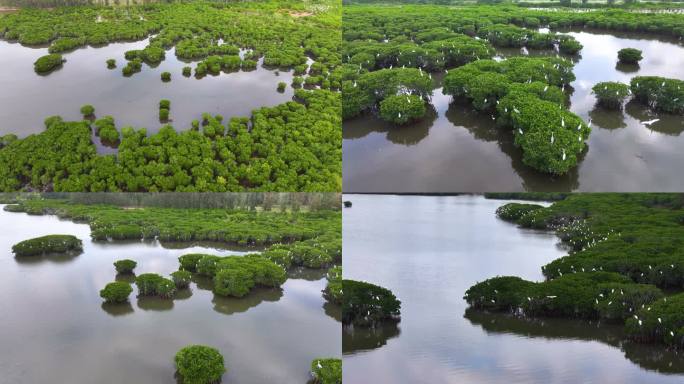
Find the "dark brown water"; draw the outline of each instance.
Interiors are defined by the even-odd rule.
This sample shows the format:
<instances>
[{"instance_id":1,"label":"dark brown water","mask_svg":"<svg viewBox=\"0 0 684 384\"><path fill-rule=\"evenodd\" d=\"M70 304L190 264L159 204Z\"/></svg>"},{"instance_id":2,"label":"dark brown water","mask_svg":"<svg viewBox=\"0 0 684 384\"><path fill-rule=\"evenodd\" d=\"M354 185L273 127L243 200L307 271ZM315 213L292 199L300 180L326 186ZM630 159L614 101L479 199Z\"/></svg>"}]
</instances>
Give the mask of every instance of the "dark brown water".
<instances>
[{"instance_id":1,"label":"dark brown water","mask_svg":"<svg viewBox=\"0 0 684 384\"><path fill-rule=\"evenodd\" d=\"M363 117L343 122L344 190L350 192L468 192L529 190L534 191L681 191L684 187L684 178L679 177L684 163L684 117L653 113L635 103L629 103L623 111L607 111L596 107L591 87L600 81L620 81L628 83L634 75L653 75L684 79L684 47L675 42L655 40L654 36L632 35L613 36L602 32L569 32L585 46L574 70L577 80L572 83L571 110L587 121L591 118L593 130L588 141L589 147L577 167L562 177L553 177L538 172L523 164L521 151L513 145L513 134L509 131L497 128L491 118L472 111L469 105L452 103L450 96L443 95L440 87L435 90L432 100L435 112L423 121L414 125L398 128L392 127L373 117ZM644 58L638 68L616 67L617 50L626 47L634 47L643 50ZM521 53L516 50L499 50L502 56ZM661 119L650 126L642 122Z\"/></svg>"},{"instance_id":2,"label":"dark brown water","mask_svg":"<svg viewBox=\"0 0 684 384\"><path fill-rule=\"evenodd\" d=\"M178 255L193 252L240 256L246 252L187 245L186 249L169 249L156 242L96 243L90 241L88 226L60 220L52 216L36 216L0 211L0 316L0 382L17 384L82 383L175 383L173 357L179 349L189 344L206 344L218 348L224 357L228 371L223 378L223 383L304 383L308 380L310 363L316 357L340 355L341 341L338 308L329 308L320 294L326 283L323 271L304 270L294 272L280 290L258 289L241 300L213 296L210 280L198 279L172 301L149 298L137 299L135 288L128 305L103 305L98 290L115 279L113 260L131 258L138 262L136 273L152 272L167 275L178 268ZM28 238L55 233L73 234L83 240L84 252L78 256L16 259L9 248L15 243Z\"/></svg>"},{"instance_id":3,"label":"dark brown water","mask_svg":"<svg viewBox=\"0 0 684 384\"><path fill-rule=\"evenodd\" d=\"M343 334L344 384L381 383L481 384L536 383L681 383L684 378L684 357L666 351L662 348L625 343L620 327L577 321L554 319L525 320L502 315L468 311L462 296L472 284L497 275L514 275L537 281L543 280L540 266L567 253L557 246L558 240L552 233L522 229L496 218L495 210L507 201L487 200L478 196L432 197L376 195L345 195L343 199L352 201L354 207L344 210L343 223L344 277L368 281L391 289L402 302L400 323L395 327L390 325L374 331L356 329Z\"/></svg>"},{"instance_id":4,"label":"dark brown water","mask_svg":"<svg viewBox=\"0 0 684 384\"><path fill-rule=\"evenodd\" d=\"M126 63L124 56L125 51L145 48L147 40L124 43L116 43L97 48L87 47L63 55L67 61L61 68L45 76L35 74L32 63L39 57L47 54L47 48L31 48L0 40L0 134L14 133L21 137L44 130L43 120L50 115L60 115L68 120L81 120L80 107L85 104L94 105L97 117L110 115L115 118L118 128L129 125L137 128L144 127L151 133L156 131L162 126L158 118L158 104L161 99L169 99L171 103L171 124L178 129L189 129L192 120L200 119L203 112L223 115L226 120L231 117L250 116L252 110L265 106L272 106L291 100L294 91L290 84L293 76L291 71L277 71L263 68L260 61L256 71L225 73L216 76L208 75L200 79L182 76L182 67L189 66L195 68L196 62L186 63L177 59L173 48L166 52L166 59L154 69L144 63L141 72L125 78L120 71ZM164 84L159 77L165 70L172 74L172 81ZM111 58L117 59L117 69L107 70L106 60ZM282 81L289 85L283 93L277 92L277 84Z\"/></svg>"}]
</instances>

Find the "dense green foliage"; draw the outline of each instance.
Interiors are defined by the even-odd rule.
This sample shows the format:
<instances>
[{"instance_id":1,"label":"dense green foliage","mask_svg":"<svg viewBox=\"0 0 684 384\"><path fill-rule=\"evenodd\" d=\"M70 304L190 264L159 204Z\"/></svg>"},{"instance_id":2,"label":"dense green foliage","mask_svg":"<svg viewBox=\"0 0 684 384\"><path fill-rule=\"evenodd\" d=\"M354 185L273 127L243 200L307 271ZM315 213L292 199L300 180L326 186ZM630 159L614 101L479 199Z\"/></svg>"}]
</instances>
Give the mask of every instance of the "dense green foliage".
<instances>
[{"instance_id":1,"label":"dense green foliage","mask_svg":"<svg viewBox=\"0 0 684 384\"><path fill-rule=\"evenodd\" d=\"M137 266L137 262L133 260L128 259L124 259L122 260L118 260L113 263L118 274L119 273L124 274L128 274L133 273L134 268Z\"/></svg>"},{"instance_id":2,"label":"dense green foliage","mask_svg":"<svg viewBox=\"0 0 684 384\"><path fill-rule=\"evenodd\" d=\"M135 280L138 290L140 296L156 296L167 299L173 298L176 292L176 286L174 282L157 274L151 273L146 273L137 276Z\"/></svg>"},{"instance_id":3,"label":"dense green foliage","mask_svg":"<svg viewBox=\"0 0 684 384\"><path fill-rule=\"evenodd\" d=\"M522 219L522 217L538 209L543 208L543 206L535 204L508 203L500 207L496 210L496 215L500 218L504 220L509 221L516 222Z\"/></svg>"},{"instance_id":4,"label":"dense green foliage","mask_svg":"<svg viewBox=\"0 0 684 384\"><path fill-rule=\"evenodd\" d=\"M627 64L637 64L643 58L642 51L634 48L625 48L618 51L618 58L619 62Z\"/></svg>"},{"instance_id":5,"label":"dense green foliage","mask_svg":"<svg viewBox=\"0 0 684 384\"><path fill-rule=\"evenodd\" d=\"M192 345L183 348L176 353L175 358L175 363L177 368L178 374L182 379L182 384L210 384L219 382L223 374L226 370L224 366L224 361L223 357L217 349L201 345Z\"/></svg>"},{"instance_id":6,"label":"dense green foliage","mask_svg":"<svg viewBox=\"0 0 684 384\"><path fill-rule=\"evenodd\" d=\"M48 54L37 59L34 63L34 68L35 72L41 74L45 74L50 72L61 66L66 60L59 54Z\"/></svg>"},{"instance_id":7,"label":"dense green foliage","mask_svg":"<svg viewBox=\"0 0 684 384\"><path fill-rule=\"evenodd\" d=\"M358 326L367 326L374 327L375 325L385 321L398 321L400 314L400 307L401 303L390 290L382 287L365 282L343 279L342 281L343 293L342 318L343 324L350 324Z\"/></svg>"},{"instance_id":8,"label":"dense green foliage","mask_svg":"<svg viewBox=\"0 0 684 384\"><path fill-rule=\"evenodd\" d=\"M565 108L565 96L560 88L573 81L572 62L559 58L538 58L514 57L503 61L485 60L478 60L450 71L444 78L444 93L469 100L476 110L497 113L499 124L513 128L515 144L523 150L523 163L540 171L555 174L564 174L577 164L577 157L586 147L585 142L591 129L577 116Z\"/></svg>"},{"instance_id":9,"label":"dense green foliage","mask_svg":"<svg viewBox=\"0 0 684 384\"><path fill-rule=\"evenodd\" d=\"M516 277L505 276L492 278L474 285L466 291L464 298L473 308L497 311L521 311L528 316L540 316L582 318L599 318L611 321L623 321L634 314L643 305L653 302L664 295L659 289L651 285L635 284L626 277L616 273L604 272L581 272L565 275L539 283L526 281Z\"/></svg>"},{"instance_id":10,"label":"dense green foliage","mask_svg":"<svg viewBox=\"0 0 684 384\"><path fill-rule=\"evenodd\" d=\"M323 292L325 297L329 302L341 305L343 300L342 279L342 266L336 266L329 269L326 276L327 282L327 286Z\"/></svg>"},{"instance_id":11,"label":"dense green foliage","mask_svg":"<svg viewBox=\"0 0 684 384\"><path fill-rule=\"evenodd\" d=\"M177 289L182 289L188 287L191 281L192 274L188 271L184 270L179 270L172 273L171 274L172 279L175 284Z\"/></svg>"},{"instance_id":12,"label":"dense green foliage","mask_svg":"<svg viewBox=\"0 0 684 384\"><path fill-rule=\"evenodd\" d=\"M148 136L145 129L123 128L117 155L98 155L91 139L91 130L88 122L66 122L58 117L47 118L44 132L13 141L0 149L0 191L35 190L74 191L235 191L251 190L285 191L333 191L341 189L341 128L339 93L322 90L296 90L296 100L273 107L264 107L253 112L251 119L234 117L224 124L216 118L208 120L205 132L189 131L178 132L171 126L162 127L158 133ZM106 139L113 139L116 129L112 118L109 131L113 134Z\"/></svg>"},{"instance_id":13,"label":"dense green foliage","mask_svg":"<svg viewBox=\"0 0 684 384\"><path fill-rule=\"evenodd\" d=\"M655 110L663 111L676 114L684 114L684 81L676 79L671 79L654 76L636 76L631 79L630 84L630 89L636 100L646 105Z\"/></svg>"},{"instance_id":14,"label":"dense green foliage","mask_svg":"<svg viewBox=\"0 0 684 384\"><path fill-rule=\"evenodd\" d=\"M597 101L599 104L607 108L616 109L622 108L625 100L630 94L629 87L625 84L618 82L600 82L592 87L592 93L596 95Z\"/></svg>"},{"instance_id":15,"label":"dense green foliage","mask_svg":"<svg viewBox=\"0 0 684 384\"><path fill-rule=\"evenodd\" d=\"M626 325L626 329L629 336L634 339L641 342L656 342L663 343L672 347L680 349L684 347L684 293L679 293L659 300L641 309L632 317L627 320Z\"/></svg>"},{"instance_id":16,"label":"dense green foliage","mask_svg":"<svg viewBox=\"0 0 684 384\"><path fill-rule=\"evenodd\" d=\"M129 296L133 289L129 283L125 282L117 282L108 283L100 292L100 296L106 301L104 302L119 303L126 302Z\"/></svg>"},{"instance_id":17,"label":"dense green foliage","mask_svg":"<svg viewBox=\"0 0 684 384\"><path fill-rule=\"evenodd\" d=\"M48 235L19 242L12 247L12 252L17 256L31 256L54 253L78 252L82 251L82 244L81 240L71 235Z\"/></svg>"},{"instance_id":18,"label":"dense green foliage","mask_svg":"<svg viewBox=\"0 0 684 384\"><path fill-rule=\"evenodd\" d=\"M221 258L207 255L198 262L198 273L203 273L214 277L214 293L224 296L229 296L244 297L254 286L275 287L280 287L285 281L287 277L285 269L264 257L257 255L249 255L241 257L225 257ZM211 266L210 268L202 268L206 259Z\"/></svg>"},{"instance_id":19,"label":"dense green foliage","mask_svg":"<svg viewBox=\"0 0 684 384\"><path fill-rule=\"evenodd\" d=\"M200 209L160 208L150 207L131 210L109 205L89 205L75 204L59 200L24 200L19 205L9 206L15 212L29 212L33 214L55 214L62 218L90 223L91 237L95 240L125 240L158 239L162 241L213 241L243 245L272 245L263 254L287 268L291 265L314 265L341 261L341 216L338 211L324 210L304 212L251 211L236 209ZM181 256L181 269L192 271L200 257L193 257L193 261L187 261L191 256Z\"/></svg>"},{"instance_id":20,"label":"dense green foliage","mask_svg":"<svg viewBox=\"0 0 684 384\"><path fill-rule=\"evenodd\" d=\"M163 82L167 82L171 81L171 73L169 72L162 72L161 75L161 79Z\"/></svg>"},{"instance_id":21,"label":"dense green foliage","mask_svg":"<svg viewBox=\"0 0 684 384\"><path fill-rule=\"evenodd\" d=\"M342 360L335 358L317 358L312 361L311 366L311 373L313 377L312 382L316 384L342 384Z\"/></svg>"},{"instance_id":22,"label":"dense green foliage","mask_svg":"<svg viewBox=\"0 0 684 384\"><path fill-rule=\"evenodd\" d=\"M253 2L215 2L211 1L165 2L120 8L116 7L63 7L56 10L25 9L0 18L0 36L28 45L50 44L50 52L62 52L89 45L96 46L118 41L140 40L150 36L148 45L144 49L125 52L125 57L129 62L122 71L127 77L138 71L142 63L155 65L164 60L166 51L175 46L176 57L186 60L198 60L213 56L236 56L240 70L239 49L247 49L242 67L247 70L255 68L257 59L262 58L264 65L275 67L292 67L306 63L310 57L321 68L315 75L328 80L329 88L339 88L339 81L332 76L332 72L339 63L339 31L341 19L341 3L325 0L317 3L277 1Z\"/></svg>"},{"instance_id":23,"label":"dense green foliage","mask_svg":"<svg viewBox=\"0 0 684 384\"><path fill-rule=\"evenodd\" d=\"M83 105L80 110L81 114L85 117L90 117L94 115L95 109L93 106L88 104L89 105Z\"/></svg>"},{"instance_id":24,"label":"dense green foliage","mask_svg":"<svg viewBox=\"0 0 684 384\"><path fill-rule=\"evenodd\" d=\"M393 95L387 97L380 102L380 117L386 121L401 125L420 119L425 115L426 111L425 102L420 96L414 95Z\"/></svg>"},{"instance_id":25,"label":"dense green foliage","mask_svg":"<svg viewBox=\"0 0 684 384\"><path fill-rule=\"evenodd\" d=\"M107 67L108 69L112 69L116 68L116 59L109 59L105 62L107 63Z\"/></svg>"}]
</instances>

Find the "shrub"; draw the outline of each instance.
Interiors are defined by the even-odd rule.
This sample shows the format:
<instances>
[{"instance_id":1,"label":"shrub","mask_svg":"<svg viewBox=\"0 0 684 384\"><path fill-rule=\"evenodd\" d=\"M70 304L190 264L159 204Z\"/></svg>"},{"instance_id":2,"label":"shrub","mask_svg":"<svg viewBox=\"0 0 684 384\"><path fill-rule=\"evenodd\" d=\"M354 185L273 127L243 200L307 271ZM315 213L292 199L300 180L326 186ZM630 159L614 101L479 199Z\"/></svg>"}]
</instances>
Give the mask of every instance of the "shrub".
<instances>
[{"instance_id":1,"label":"shrub","mask_svg":"<svg viewBox=\"0 0 684 384\"><path fill-rule=\"evenodd\" d=\"M193 272L196 272L198 263L201 258L208 255L200 254L186 254L179 257L180 269Z\"/></svg>"},{"instance_id":2,"label":"shrub","mask_svg":"<svg viewBox=\"0 0 684 384\"><path fill-rule=\"evenodd\" d=\"M277 86L277 91L280 92L284 92L287 86L288 85L284 82L279 82Z\"/></svg>"},{"instance_id":3,"label":"shrub","mask_svg":"<svg viewBox=\"0 0 684 384\"><path fill-rule=\"evenodd\" d=\"M82 243L80 239L70 235L48 235L23 241L13 245L12 250L16 256L31 256L52 253L57 253L78 252L82 251Z\"/></svg>"},{"instance_id":4,"label":"shrub","mask_svg":"<svg viewBox=\"0 0 684 384\"><path fill-rule=\"evenodd\" d=\"M184 68L183 66L182 72L183 76L188 77L190 77L192 73L192 68L189 66L185 66Z\"/></svg>"},{"instance_id":5,"label":"shrub","mask_svg":"<svg viewBox=\"0 0 684 384\"><path fill-rule=\"evenodd\" d=\"M331 358L319 358L312 361L311 366L311 374L313 378L313 383L318 384L342 384L342 363L341 359Z\"/></svg>"},{"instance_id":6,"label":"shrub","mask_svg":"<svg viewBox=\"0 0 684 384\"><path fill-rule=\"evenodd\" d=\"M625 48L618 51L618 58L619 62L626 64L637 64L643 58L642 51L634 48Z\"/></svg>"},{"instance_id":7,"label":"shrub","mask_svg":"<svg viewBox=\"0 0 684 384\"><path fill-rule=\"evenodd\" d=\"M342 312L342 318L343 324L351 324L361 326L369 326L374 327L375 325L385 321L397 321L400 315L400 307L401 303L390 290L379 286L364 282L351 280L342 280L343 297Z\"/></svg>"},{"instance_id":8,"label":"shrub","mask_svg":"<svg viewBox=\"0 0 684 384\"><path fill-rule=\"evenodd\" d=\"M572 55L576 54L583 48L582 44L573 38L568 36L569 37L562 38L559 43L559 50L563 53Z\"/></svg>"},{"instance_id":9,"label":"shrub","mask_svg":"<svg viewBox=\"0 0 684 384\"><path fill-rule=\"evenodd\" d=\"M138 288L139 294L142 296L158 296L164 298L172 298L174 295L176 290L176 286L174 282L157 274L148 273L137 276L135 282Z\"/></svg>"},{"instance_id":10,"label":"shrub","mask_svg":"<svg viewBox=\"0 0 684 384\"><path fill-rule=\"evenodd\" d=\"M252 70L256 69L257 65L257 62L253 60L248 59L244 59L241 64L241 68L246 71Z\"/></svg>"},{"instance_id":11,"label":"shrub","mask_svg":"<svg viewBox=\"0 0 684 384\"><path fill-rule=\"evenodd\" d=\"M644 307L626 321L626 331L630 338L640 342L654 342L663 343L675 348L681 349L684 345L684 293L680 293L675 295L663 298Z\"/></svg>"},{"instance_id":12,"label":"shrub","mask_svg":"<svg viewBox=\"0 0 684 384\"><path fill-rule=\"evenodd\" d=\"M653 109L678 114L684 114L684 81L675 79L670 79L654 76L636 76L631 79L630 84L631 91L637 101L648 106Z\"/></svg>"},{"instance_id":13,"label":"shrub","mask_svg":"<svg viewBox=\"0 0 684 384\"><path fill-rule=\"evenodd\" d=\"M592 87L592 91L596 96L599 104L607 108L616 109L620 109L626 99L630 94L629 87L625 84L618 82L600 82Z\"/></svg>"},{"instance_id":14,"label":"shrub","mask_svg":"<svg viewBox=\"0 0 684 384\"><path fill-rule=\"evenodd\" d=\"M230 296L243 297L250 291L254 284L253 274L248 270L240 268L235 268L233 269L224 269L217 272L214 278L214 293L224 296Z\"/></svg>"},{"instance_id":15,"label":"shrub","mask_svg":"<svg viewBox=\"0 0 684 384\"><path fill-rule=\"evenodd\" d=\"M107 63L107 67L108 69L112 69L116 68L116 60L114 59L109 59L105 62Z\"/></svg>"},{"instance_id":16,"label":"shrub","mask_svg":"<svg viewBox=\"0 0 684 384\"><path fill-rule=\"evenodd\" d=\"M191 281L191 273L187 271L183 270L179 270L172 273L171 274L172 279L175 284L176 288L180 289L188 287Z\"/></svg>"},{"instance_id":17,"label":"shrub","mask_svg":"<svg viewBox=\"0 0 684 384\"><path fill-rule=\"evenodd\" d=\"M43 74L48 73L61 66L66 60L59 54L48 54L37 59L34 65L34 69L36 73Z\"/></svg>"},{"instance_id":18,"label":"shrub","mask_svg":"<svg viewBox=\"0 0 684 384\"><path fill-rule=\"evenodd\" d=\"M163 108L159 110L159 117L160 121L167 121L169 118L170 113L168 109L163 109Z\"/></svg>"},{"instance_id":19,"label":"shrub","mask_svg":"<svg viewBox=\"0 0 684 384\"><path fill-rule=\"evenodd\" d=\"M125 282L111 282L106 285L100 292L100 296L107 302L116 303L126 302L129 296L133 289L129 283Z\"/></svg>"},{"instance_id":20,"label":"shrub","mask_svg":"<svg viewBox=\"0 0 684 384\"><path fill-rule=\"evenodd\" d=\"M217 264L221 259L221 257L212 255L203 255L197 263L196 270L198 274L206 276L212 277L216 274L217 268Z\"/></svg>"},{"instance_id":21,"label":"shrub","mask_svg":"<svg viewBox=\"0 0 684 384\"><path fill-rule=\"evenodd\" d=\"M85 117L89 117L94 115L95 108L91 105L83 105L80 110L81 114Z\"/></svg>"},{"instance_id":22,"label":"shrub","mask_svg":"<svg viewBox=\"0 0 684 384\"><path fill-rule=\"evenodd\" d=\"M137 264L138 263L133 260L128 259L124 259L122 260L118 260L113 263L117 272L117 273L128 274L132 273Z\"/></svg>"},{"instance_id":23,"label":"shrub","mask_svg":"<svg viewBox=\"0 0 684 384\"><path fill-rule=\"evenodd\" d=\"M166 99L161 99L159 103L159 108L161 109L165 109L170 110L170 106L171 104L170 100Z\"/></svg>"},{"instance_id":24,"label":"shrub","mask_svg":"<svg viewBox=\"0 0 684 384\"><path fill-rule=\"evenodd\" d=\"M169 72L162 72L161 75L161 79L163 82L167 82L171 81L171 73Z\"/></svg>"},{"instance_id":25,"label":"shrub","mask_svg":"<svg viewBox=\"0 0 684 384\"><path fill-rule=\"evenodd\" d=\"M342 284L342 266L337 266L329 269L327 273L326 278L328 282L326 287L324 291L324 297L330 302L337 304L342 304L343 295Z\"/></svg>"},{"instance_id":26,"label":"shrub","mask_svg":"<svg viewBox=\"0 0 684 384\"><path fill-rule=\"evenodd\" d=\"M420 119L425 115L426 111L425 103L421 96L413 95L397 95L395 96L389 96L380 102L380 117L384 120L399 125L408 123Z\"/></svg>"},{"instance_id":27,"label":"shrub","mask_svg":"<svg viewBox=\"0 0 684 384\"><path fill-rule=\"evenodd\" d=\"M120 136L118 131L114 125L105 125L98 130L98 134L103 144L116 144L119 140Z\"/></svg>"},{"instance_id":28,"label":"shrub","mask_svg":"<svg viewBox=\"0 0 684 384\"><path fill-rule=\"evenodd\" d=\"M544 207L536 204L509 203L499 207L496 211L496 215L500 218L504 220L509 221L516 222L529 213L538 210Z\"/></svg>"},{"instance_id":29,"label":"shrub","mask_svg":"<svg viewBox=\"0 0 684 384\"><path fill-rule=\"evenodd\" d=\"M201 345L193 345L185 347L178 351L175 357L175 362L179 376L181 377L184 384L209 384L219 382L222 376L226 370L224 366L224 359L217 349Z\"/></svg>"}]
</instances>

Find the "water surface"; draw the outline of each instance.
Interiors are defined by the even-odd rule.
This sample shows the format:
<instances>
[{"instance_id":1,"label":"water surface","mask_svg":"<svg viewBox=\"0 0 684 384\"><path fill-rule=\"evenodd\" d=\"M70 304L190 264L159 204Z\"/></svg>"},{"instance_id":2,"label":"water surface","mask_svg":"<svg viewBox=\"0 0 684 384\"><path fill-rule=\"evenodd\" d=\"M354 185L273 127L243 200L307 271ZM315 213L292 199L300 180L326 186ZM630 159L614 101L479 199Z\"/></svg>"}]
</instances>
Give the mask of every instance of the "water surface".
<instances>
[{"instance_id":1,"label":"water surface","mask_svg":"<svg viewBox=\"0 0 684 384\"><path fill-rule=\"evenodd\" d=\"M205 344L217 348L223 354L228 371L223 378L223 383L306 383L310 364L315 357L339 356L341 345L339 317L334 317L340 308L328 308L320 292L325 286L325 271L302 270L293 272L281 289L257 289L242 299L214 296L210 279L195 279L189 290L181 290L174 301L151 298L136 298L136 289L131 295L129 304L105 305L99 295L99 290L113 280L131 280L123 275L117 277L112 262L127 257L137 261L136 274L150 272L167 275L178 268L177 257L186 253L199 252L238 257L247 252L186 244L186 249L167 248L156 242L97 243L90 241L88 225L59 220L53 216L36 216L0 211L0 321L0 362L1 382L18 384L80 383L175 383L173 357L180 348L190 344ZM11 252L11 245L28 238L55 233L71 234L83 240L85 252L76 256L55 256L17 259Z\"/></svg>"},{"instance_id":2,"label":"water surface","mask_svg":"<svg viewBox=\"0 0 684 384\"><path fill-rule=\"evenodd\" d=\"M402 318L397 327L389 325L373 332L359 329L343 334L344 384L379 383L502 383L681 383L684 378L684 359L663 349L625 342L621 327L588 322L553 319L524 320L504 315L467 311L467 304L462 298L465 291L475 283L497 275L515 275L529 280L542 281L541 266L566 254L552 233L519 228L495 217L495 209L508 201L488 200L478 196L434 197L374 195L344 195L354 205L343 214L344 277L368 281L391 289L402 302Z\"/></svg>"},{"instance_id":3,"label":"water surface","mask_svg":"<svg viewBox=\"0 0 684 384\"><path fill-rule=\"evenodd\" d=\"M652 112L637 103L630 102L623 111L608 111L595 107L595 98L591 93L591 86L600 81L628 81L635 76L654 75L684 80L684 47L675 41L660 41L651 35L629 34L614 35L593 31L569 31L584 47L574 69L577 80L572 83L571 110L587 121L592 120L593 131L588 141L588 150L580 156L580 165L561 177L554 177L538 172L523 164L521 151L513 145L513 133L506 129L498 128L490 116L477 113L467 104L452 103L451 97L443 94L438 79L432 100L434 111L419 123L399 128L390 126L375 118L367 116L345 121L343 125L343 166L344 190L350 192L468 192L528 190L535 191L681 191L684 187L684 179L679 176L684 160L684 117ZM616 66L617 50L626 47L642 49L644 58L638 67ZM499 56L521 55L519 50L504 49L498 51ZM555 53L531 50L531 55L546 55ZM661 119L652 125L644 123L655 119Z\"/></svg>"},{"instance_id":4,"label":"water surface","mask_svg":"<svg viewBox=\"0 0 684 384\"><path fill-rule=\"evenodd\" d=\"M155 132L162 126L158 117L158 104L161 99L169 99L171 103L171 124L178 129L188 129L193 119L201 120L202 113L221 114L226 120L231 117L249 117L252 111L263 106L272 106L291 100L295 90L290 86L293 77L292 70L278 70L262 68L261 59L255 71L224 73L216 76L208 75L200 79L182 76L182 67L189 66L195 68L197 62L183 62L175 57L175 48L166 51L166 59L154 68L144 63L141 72L125 78L121 71L127 62L124 57L125 51L145 48L148 44L148 39L135 42L114 43L103 47L87 47L63 54L67 62L59 69L47 75L37 75L32 67L36 59L48 53L46 47L38 48L26 47L0 39L0 134L14 133L21 137L44 130L43 120L50 115L60 115L66 120L81 120L80 107L86 104L94 105L98 117L109 115L114 117L119 129L124 126L145 127L150 133ZM111 58L117 59L117 69L107 69L106 61ZM166 83L161 81L160 76L165 71L172 73L172 80ZM283 93L277 92L277 84L282 81L289 85Z\"/></svg>"}]
</instances>

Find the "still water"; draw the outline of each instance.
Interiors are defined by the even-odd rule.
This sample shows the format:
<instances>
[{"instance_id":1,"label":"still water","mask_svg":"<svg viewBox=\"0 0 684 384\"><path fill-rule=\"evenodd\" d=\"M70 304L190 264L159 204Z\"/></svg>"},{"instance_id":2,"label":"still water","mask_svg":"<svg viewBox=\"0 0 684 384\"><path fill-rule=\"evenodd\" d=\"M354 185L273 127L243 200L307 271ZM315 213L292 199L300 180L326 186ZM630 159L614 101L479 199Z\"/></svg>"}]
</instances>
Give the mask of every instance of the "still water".
<instances>
[{"instance_id":1,"label":"still water","mask_svg":"<svg viewBox=\"0 0 684 384\"><path fill-rule=\"evenodd\" d=\"M311 361L316 357L339 357L341 345L339 309L326 306L320 291L326 286L325 271L304 270L294 272L280 290L258 289L242 299L228 299L212 295L210 281L196 280L189 289L180 291L175 300L145 298L137 299L135 287L127 305L104 305L98 291L115 277L113 260L129 258L137 261L136 274L151 272L167 275L177 269L179 255L195 252L238 256L247 252L188 245L186 249L168 248L156 242L97 243L90 240L90 231L87 225L60 220L53 216L36 216L0 211L0 318L0 382L18 384L77 383L175 383L173 357L179 349L189 344L205 344L218 348L223 355L228 372L223 376L223 383L307 383ZM16 259L11 252L11 245L24 239L55 233L76 235L84 242L84 252L77 256Z\"/></svg>"},{"instance_id":2,"label":"still water","mask_svg":"<svg viewBox=\"0 0 684 384\"><path fill-rule=\"evenodd\" d=\"M538 172L523 164L521 151L513 145L513 135L509 130L498 128L488 115L478 114L468 105L451 102L451 97L443 94L438 78L432 100L434 110L421 122L400 128L392 127L373 117L364 117L345 121L343 125L344 190L350 192L469 192L525 190L536 191L681 191L684 187L684 178L678 177L684 164L684 117L654 113L635 103L629 103L623 111L608 111L595 107L595 98L591 93L591 86L600 81L629 81L633 76L652 75L684 79L684 47L673 41L660 41L649 35L629 34L611 35L604 32L568 31L585 46L574 68L576 79L572 84L573 90L570 109L586 121L592 120L593 131L588 141L588 151L580 157L579 166L561 177L553 177ZM639 67L616 66L617 50L627 47L642 49L644 57ZM499 50L498 56L521 55L517 50ZM551 53L531 50L531 55ZM644 123L655 119L661 119L652 125Z\"/></svg>"},{"instance_id":3,"label":"still water","mask_svg":"<svg viewBox=\"0 0 684 384\"><path fill-rule=\"evenodd\" d=\"M263 106L272 106L291 100L294 91L290 84L293 76L292 71L274 70L263 68L261 59L255 71L224 73L216 76L208 75L200 79L182 76L182 67L187 66L195 67L197 62L189 63L176 59L174 47L166 52L166 59L154 68L144 63L141 72L125 78L120 72L127 62L124 57L125 51L145 48L148 43L148 39L135 42L115 43L102 47L86 47L64 54L67 61L61 68L45 76L34 73L33 64L36 59L48 53L47 47L39 48L26 47L0 39L0 134L14 133L21 137L44 131L43 121L47 116L60 115L66 120L81 120L80 107L85 104L94 105L96 117L113 116L119 129L124 126L143 127L148 129L148 133L156 132L161 126L158 115L158 104L161 99L170 99L171 105L170 123L178 130L188 129L193 119L201 120L202 113L218 114L223 115L226 121L231 117L249 117L252 111ZM111 58L117 59L117 69L108 70L105 61ZM166 83L161 81L160 76L165 71L172 73L172 80ZM289 84L282 94L275 89L280 81Z\"/></svg>"},{"instance_id":4,"label":"still water","mask_svg":"<svg viewBox=\"0 0 684 384\"><path fill-rule=\"evenodd\" d=\"M356 329L343 334L344 384L381 383L503 383L681 383L684 378L684 359L665 350L625 342L619 327L586 322L555 319L523 320L504 315L468 311L462 294L474 283L498 275L514 275L531 280L542 281L541 266L567 253L558 246L558 238L552 233L519 228L496 217L495 210L507 201L485 199L479 196L433 197L376 195L345 195L344 199L352 201L354 207L344 210L343 223L344 277L367 281L389 288L401 301L401 322L396 326L389 325L374 332Z\"/></svg>"}]
</instances>

